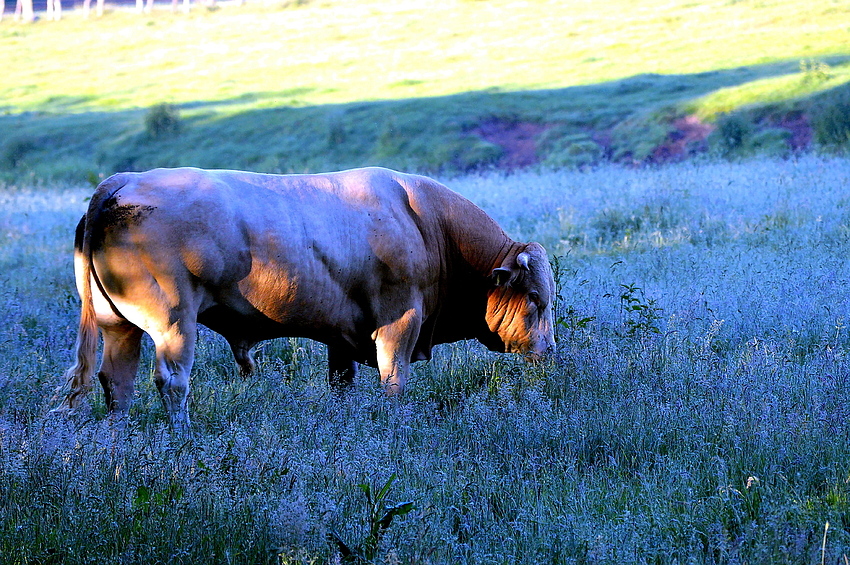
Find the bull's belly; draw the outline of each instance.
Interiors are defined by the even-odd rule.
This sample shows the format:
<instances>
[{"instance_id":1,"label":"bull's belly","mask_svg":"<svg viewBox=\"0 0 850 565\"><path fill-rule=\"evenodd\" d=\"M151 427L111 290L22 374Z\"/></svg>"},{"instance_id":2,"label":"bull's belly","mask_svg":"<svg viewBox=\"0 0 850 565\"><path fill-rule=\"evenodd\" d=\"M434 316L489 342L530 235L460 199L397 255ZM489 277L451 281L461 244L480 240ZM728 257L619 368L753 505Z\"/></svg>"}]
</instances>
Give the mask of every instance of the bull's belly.
<instances>
[{"instance_id":1,"label":"bull's belly","mask_svg":"<svg viewBox=\"0 0 850 565\"><path fill-rule=\"evenodd\" d=\"M261 341L285 337L301 337L311 339L335 347L341 347L348 351L354 360L371 365L375 365L375 347L368 324L356 324L351 321L332 323L320 317L308 319L302 316L277 319L270 317L255 309L249 312L241 311L218 304L199 313L198 322L221 335L231 343L239 343L246 344L250 347Z\"/></svg>"}]
</instances>

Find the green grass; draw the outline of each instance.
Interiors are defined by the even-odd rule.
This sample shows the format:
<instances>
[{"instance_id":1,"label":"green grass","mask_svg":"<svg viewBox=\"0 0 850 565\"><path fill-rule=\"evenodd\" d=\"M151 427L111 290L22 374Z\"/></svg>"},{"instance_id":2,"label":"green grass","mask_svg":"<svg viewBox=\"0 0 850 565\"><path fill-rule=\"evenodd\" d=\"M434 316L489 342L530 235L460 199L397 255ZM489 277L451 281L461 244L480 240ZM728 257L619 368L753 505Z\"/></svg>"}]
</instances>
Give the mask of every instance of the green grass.
<instances>
[{"instance_id":1,"label":"green grass","mask_svg":"<svg viewBox=\"0 0 850 565\"><path fill-rule=\"evenodd\" d=\"M443 2L315 1L302 4L266 2L172 15L163 7L147 17L119 10L89 21L74 12L60 22L0 23L0 60L5 61L0 91L0 173L8 179L45 178L77 179L160 165L189 165L295 172L375 164L427 171L467 169L494 165L504 149L473 134L476 126L489 120L538 123L549 127L537 144L543 165L576 165L605 158L642 161L670 134L673 117L694 113L710 121L720 113L764 107L776 113L807 110L821 93L845 87L850 78L849 7L839 0L790 1L630 2L623 0L589 3L493 0ZM184 127L172 138L152 139L144 127L147 109L163 102L176 106ZM801 61L828 65L824 76L801 70Z\"/></svg>"},{"instance_id":2,"label":"green grass","mask_svg":"<svg viewBox=\"0 0 850 565\"><path fill-rule=\"evenodd\" d=\"M350 396L340 400L325 385L324 347L303 339L273 340L260 347L257 377L240 380L225 340L202 329L192 379L192 440L170 437L153 383L149 344L146 348L127 434L109 429L101 392L92 393L92 412L67 420L48 411L59 403L52 394L70 360L78 309L71 266L72 232L91 190L72 186L43 185L0 190L0 446L0 562L13 564L210 563L338 563L333 532L350 547L370 548L375 563L571 564L576 563L843 563L850 550L850 295L846 292L850 274L850 168L846 159L804 156L793 160L754 159L745 163L693 162L660 168L626 169L608 165L588 171L470 175L442 180L480 204L516 238L541 240L554 257L559 285L556 358L532 366L513 356L493 354L472 342L438 347L432 361L416 363L405 399L394 403L380 393L375 372L367 369ZM414 510L393 520L376 545L368 541L376 519L360 484L376 493L395 474L397 479L380 499L384 509L410 501Z\"/></svg>"}]
</instances>

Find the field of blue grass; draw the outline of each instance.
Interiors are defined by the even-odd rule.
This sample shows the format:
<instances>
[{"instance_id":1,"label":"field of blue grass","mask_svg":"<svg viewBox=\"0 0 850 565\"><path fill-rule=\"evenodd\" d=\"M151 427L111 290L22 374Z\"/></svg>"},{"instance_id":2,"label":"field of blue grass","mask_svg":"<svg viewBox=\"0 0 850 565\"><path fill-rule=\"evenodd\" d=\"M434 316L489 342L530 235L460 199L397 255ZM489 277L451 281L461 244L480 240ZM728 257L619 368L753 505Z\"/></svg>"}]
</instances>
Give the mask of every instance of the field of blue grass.
<instances>
[{"instance_id":1,"label":"field of blue grass","mask_svg":"<svg viewBox=\"0 0 850 565\"><path fill-rule=\"evenodd\" d=\"M373 563L843 563L850 555L850 220L850 161L806 155L796 160L755 160L741 163L693 162L653 169L599 168L591 170L465 176L439 179L481 205L516 239L541 241L550 252L559 282L556 356L535 366L469 342L438 348L432 361L416 363L408 391L399 403L383 398L374 371L365 370L353 393L340 400L326 386L323 346L301 339L275 340L260 346L257 377L240 380L224 340L202 328L192 383L193 433L189 439L170 436L153 384L148 345L129 427L122 433L109 427L99 390L91 396L91 410L71 419L49 413L75 338L78 304L72 279L72 235L91 189L70 186L5 186L0 199L0 563L346 563L338 540ZM368 537L377 520L361 485L368 484L379 512L411 501L412 511L394 518L372 544Z\"/></svg>"}]
</instances>

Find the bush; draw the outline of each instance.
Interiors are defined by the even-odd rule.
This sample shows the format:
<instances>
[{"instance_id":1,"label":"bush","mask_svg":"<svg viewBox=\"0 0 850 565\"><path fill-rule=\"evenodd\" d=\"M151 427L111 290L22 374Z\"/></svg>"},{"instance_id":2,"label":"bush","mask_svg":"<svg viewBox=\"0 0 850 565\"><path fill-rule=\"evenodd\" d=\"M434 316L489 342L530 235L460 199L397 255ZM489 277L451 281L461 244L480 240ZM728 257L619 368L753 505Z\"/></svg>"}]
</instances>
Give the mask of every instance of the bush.
<instances>
[{"instance_id":1,"label":"bush","mask_svg":"<svg viewBox=\"0 0 850 565\"><path fill-rule=\"evenodd\" d=\"M721 154L728 155L740 150L744 147L752 133L753 128L751 123L744 117L738 114L724 114L717 120L717 128L714 133L715 141Z\"/></svg>"},{"instance_id":2,"label":"bush","mask_svg":"<svg viewBox=\"0 0 850 565\"><path fill-rule=\"evenodd\" d=\"M766 128L752 135L748 144L748 148L754 153L775 157L787 157L791 150L789 142L791 134L788 130L780 128Z\"/></svg>"},{"instance_id":3,"label":"bush","mask_svg":"<svg viewBox=\"0 0 850 565\"><path fill-rule=\"evenodd\" d=\"M850 87L845 87L831 92L821 103L814 105L811 123L815 140L820 145L828 149L850 149Z\"/></svg>"},{"instance_id":4,"label":"bush","mask_svg":"<svg viewBox=\"0 0 850 565\"><path fill-rule=\"evenodd\" d=\"M630 161L636 163L646 162L652 155L656 148L666 141L672 130L672 123L676 117L675 112L668 108L656 112L639 114L625 120L616 125L611 132L613 148L613 161Z\"/></svg>"},{"instance_id":5,"label":"bush","mask_svg":"<svg viewBox=\"0 0 850 565\"><path fill-rule=\"evenodd\" d=\"M598 164L604 157L604 149L588 135L584 133L571 133L565 128L553 128L541 135L539 145L545 155L542 162L544 166L559 168L563 167L572 168Z\"/></svg>"},{"instance_id":6,"label":"bush","mask_svg":"<svg viewBox=\"0 0 850 565\"><path fill-rule=\"evenodd\" d=\"M800 70L803 75L803 83L819 83L825 81L832 77L830 66L825 63L813 60L802 60L800 63Z\"/></svg>"},{"instance_id":7,"label":"bush","mask_svg":"<svg viewBox=\"0 0 850 565\"><path fill-rule=\"evenodd\" d=\"M163 139L177 135L182 130L182 124L178 109L172 105L163 103L151 107L146 114L144 119L146 132L151 139Z\"/></svg>"},{"instance_id":8,"label":"bush","mask_svg":"<svg viewBox=\"0 0 850 565\"><path fill-rule=\"evenodd\" d=\"M37 144L30 136L12 136L4 142L0 148L0 164L5 167L12 168L18 168L23 162L24 157L29 153L37 149Z\"/></svg>"},{"instance_id":9,"label":"bush","mask_svg":"<svg viewBox=\"0 0 850 565\"><path fill-rule=\"evenodd\" d=\"M782 127L770 127L771 118L755 115L752 111L743 113L725 114L717 119L716 128L708 137L708 143L711 153L729 159L751 157L757 155L764 155L783 158L790 155L792 148L790 142L792 134L789 130Z\"/></svg>"},{"instance_id":10,"label":"bush","mask_svg":"<svg viewBox=\"0 0 850 565\"><path fill-rule=\"evenodd\" d=\"M443 167L450 170L465 171L471 171L488 168L496 163L504 154L504 149L498 145L471 135L467 135L456 139L448 139L432 148L430 154L426 156L426 167L437 170Z\"/></svg>"}]
</instances>

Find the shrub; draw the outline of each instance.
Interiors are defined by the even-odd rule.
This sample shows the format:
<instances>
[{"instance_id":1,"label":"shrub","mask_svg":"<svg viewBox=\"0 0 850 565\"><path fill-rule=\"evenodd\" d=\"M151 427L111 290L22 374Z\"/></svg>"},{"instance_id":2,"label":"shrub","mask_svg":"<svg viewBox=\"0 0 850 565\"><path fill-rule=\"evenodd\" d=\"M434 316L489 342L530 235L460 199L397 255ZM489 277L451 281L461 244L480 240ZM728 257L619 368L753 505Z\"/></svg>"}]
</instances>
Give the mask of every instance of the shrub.
<instances>
[{"instance_id":1,"label":"shrub","mask_svg":"<svg viewBox=\"0 0 850 565\"><path fill-rule=\"evenodd\" d=\"M751 123L745 117L738 114L724 114L717 120L717 127L713 135L717 146L721 154L727 156L736 152L742 149L752 134L753 128Z\"/></svg>"},{"instance_id":2,"label":"shrub","mask_svg":"<svg viewBox=\"0 0 850 565\"><path fill-rule=\"evenodd\" d=\"M665 142L673 129L672 124L677 117L675 110L670 108L664 108L653 112L639 113L618 123L611 131L612 140L612 157L614 161L620 161L638 163L646 162L660 145Z\"/></svg>"},{"instance_id":3,"label":"shrub","mask_svg":"<svg viewBox=\"0 0 850 565\"><path fill-rule=\"evenodd\" d=\"M818 83L826 81L832 76L830 72L831 70L828 64L813 60L802 60L800 63L800 70L803 75L803 79L804 83Z\"/></svg>"},{"instance_id":4,"label":"shrub","mask_svg":"<svg viewBox=\"0 0 850 565\"><path fill-rule=\"evenodd\" d=\"M182 130L182 124L178 109L170 104L163 103L151 107L146 114L144 119L146 132L151 139L163 139L177 135Z\"/></svg>"},{"instance_id":5,"label":"shrub","mask_svg":"<svg viewBox=\"0 0 850 565\"><path fill-rule=\"evenodd\" d=\"M564 128L553 128L541 135L539 144L545 156L542 161L543 165L555 168L565 167L570 168L579 167L596 164L604 158L604 149L585 133L570 133Z\"/></svg>"},{"instance_id":6,"label":"shrub","mask_svg":"<svg viewBox=\"0 0 850 565\"><path fill-rule=\"evenodd\" d=\"M781 128L767 128L752 135L748 144L748 148L754 153L778 157L787 157L791 149L789 143L791 134L788 130Z\"/></svg>"},{"instance_id":7,"label":"shrub","mask_svg":"<svg viewBox=\"0 0 850 565\"><path fill-rule=\"evenodd\" d=\"M13 136L6 140L0 148L0 162L4 167L15 168L19 167L23 162L24 156L38 148L36 143L30 136Z\"/></svg>"},{"instance_id":8,"label":"shrub","mask_svg":"<svg viewBox=\"0 0 850 565\"><path fill-rule=\"evenodd\" d=\"M346 142L348 135L346 124L344 120L344 114L341 112L336 112L327 116L327 144L329 149L331 149Z\"/></svg>"},{"instance_id":9,"label":"shrub","mask_svg":"<svg viewBox=\"0 0 850 565\"><path fill-rule=\"evenodd\" d=\"M437 170L441 167L445 167L451 170L464 171L472 171L486 168L496 163L504 154L503 147L471 135L467 135L456 139L447 139L443 142L438 144L431 149L426 162L429 168Z\"/></svg>"},{"instance_id":10,"label":"shrub","mask_svg":"<svg viewBox=\"0 0 850 565\"><path fill-rule=\"evenodd\" d=\"M814 105L811 123L815 139L818 144L828 149L850 149L850 87L846 86L832 92L819 104Z\"/></svg>"}]
</instances>

